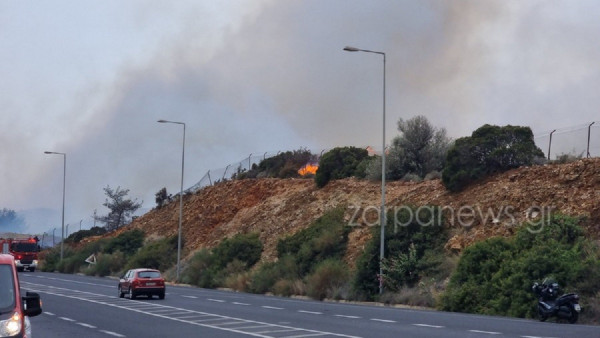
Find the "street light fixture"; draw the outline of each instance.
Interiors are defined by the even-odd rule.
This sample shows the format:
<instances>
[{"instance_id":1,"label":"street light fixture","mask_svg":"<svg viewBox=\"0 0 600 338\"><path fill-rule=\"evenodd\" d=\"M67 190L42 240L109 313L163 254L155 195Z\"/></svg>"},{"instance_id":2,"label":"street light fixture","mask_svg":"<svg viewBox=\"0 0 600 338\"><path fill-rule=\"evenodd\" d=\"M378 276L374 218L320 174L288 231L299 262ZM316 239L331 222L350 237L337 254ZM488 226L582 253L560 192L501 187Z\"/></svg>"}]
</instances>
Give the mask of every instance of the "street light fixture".
<instances>
[{"instance_id":1,"label":"street light fixture","mask_svg":"<svg viewBox=\"0 0 600 338\"><path fill-rule=\"evenodd\" d=\"M385 149L385 145L386 137L385 139L386 113L386 54L383 52L368 50L347 46L342 50L350 52L362 52L378 54L383 56L383 109L382 152L382 165L381 169L382 173L381 186L381 208L380 212L381 228L380 241L379 284L379 293L383 294L383 270L384 248L386 218L385 207L385 156L386 158Z\"/></svg>"},{"instance_id":2,"label":"street light fixture","mask_svg":"<svg viewBox=\"0 0 600 338\"><path fill-rule=\"evenodd\" d=\"M176 281L179 281L180 273L181 246L182 240L182 226L183 204L183 190L184 168L185 142L185 123L181 122L170 121L161 119L156 122L163 123L169 123L178 124L183 126L183 142L182 159L181 176L180 199L179 225L178 228L178 243L177 256L176 277Z\"/></svg>"},{"instance_id":3,"label":"street light fixture","mask_svg":"<svg viewBox=\"0 0 600 338\"><path fill-rule=\"evenodd\" d=\"M65 228L64 224L65 214L65 197L66 175L66 153L54 152L48 151L43 152L46 154L52 154L63 155L63 191L62 212L62 227L61 244L60 259L62 262L63 258L64 248L63 241L64 243Z\"/></svg>"}]
</instances>

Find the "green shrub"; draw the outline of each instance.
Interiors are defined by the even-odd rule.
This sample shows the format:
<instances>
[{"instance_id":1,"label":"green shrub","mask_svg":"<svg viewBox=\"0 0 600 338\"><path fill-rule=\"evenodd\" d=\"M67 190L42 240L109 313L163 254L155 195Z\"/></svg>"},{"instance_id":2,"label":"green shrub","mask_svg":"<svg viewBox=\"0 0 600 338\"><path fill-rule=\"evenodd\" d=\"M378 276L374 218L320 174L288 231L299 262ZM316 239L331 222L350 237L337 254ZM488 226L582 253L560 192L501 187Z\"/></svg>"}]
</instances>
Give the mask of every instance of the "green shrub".
<instances>
[{"instance_id":1,"label":"green shrub","mask_svg":"<svg viewBox=\"0 0 600 338\"><path fill-rule=\"evenodd\" d=\"M341 258L345 255L348 239L348 235L351 229L344 220L344 207L338 207L327 212L307 228L303 229L292 235L278 241L277 248L279 258L287 256L291 257L294 261L298 269L298 276L304 276L313 270L318 263L330 258Z\"/></svg>"},{"instance_id":2,"label":"green shrub","mask_svg":"<svg viewBox=\"0 0 600 338\"><path fill-rule=\"evenodd\" d=\"M350 271L347 265L342 261L338 259L328 259L318 264L315 268L313 273L306 277L306 290L309 297L320 300L327 298L332 299L341 299L348 292Z\"/></svg>"},{"instance_id":3,"label":"green shrub","mask_svg":"<svg viewBox=\"0 0 600 338\"><path fill-rule=\"evenodd\" d=\"M405 206L387 212L385 234L383 270L383 275L384 288L393 291L398 291L404 286L412 286L425 276L439 275L439 268L444 259L444 246L447 240L447 234L442 226L443 222L440 207L426 206L418 208ZM373 300L379 291L380 249L381 227L373 227L373 234L363 253L357 260L357 270L354 277L353 290L357 297L363 299Z\"/></svg>"},{"instance_id":4,"label":"green shrub","mask_svg":"<svg viewBox=\"0 0 600 338\"><path fill-rule=\"evenodd\" d=\"M364 176L364 171L360 172L365 169L366 163L360 163L368 157L368 153L366 149L351 147L338 147L326 152L321 158L319 162L319 167L315 176L315 182L318 187L324 187L330 180L339 179L355 176L358 177Z\"/></svg>"},{"instance_id":5,"label":"green shrub","mask_svg":"<svg viewBox=\"0 0 600 338\"><path fill-rule=\"evenodd\" d=\"M249 291L253 293L263 294L270 291L277 281L281 279L282 274L280 270L280 265L275 262L268 262L261 265L257 270L252 273L250 280Z\"/></svg>"},{"instance_id":6,"label":"green shrub","mask_svg":"<svg viewBox=\"0 0 600 338\"><path fill-rule=\"evenodd\" d=\"M127 263L126 269L139 268L148 268L157 269L162 271L166 270L176 263L178 242L177 236L173 236L168 238L164 238L147 244L135 253Z\"/></svg>"},{"instance_id":7,"label":"green shrub","mask_svg":"<svg viewBox=\"0 0 600 338\"><path fill-rule=\"evenodd\" d=\"M451 191L460 191L471 183L492 174L506 171L510 169L533 164L543 158L544 154L535 144L532 131L529 127L509 126L500 127L486 124L474 131L470 137L459 138L448 151L444 168L442 172L442 180L446 188Z\"/></svg>"},{"instance_id":8,"label":"green shrub","mask_svg":"<svg viewBox=\"0 0 600 338\"><path fill-rule=\"evenodd\" d=\"M533 233L531 227L523 226L513 238L493 238L474 244L466 249L462 255L446 291L441 299L441 306L443 310L520 317L534 317L535 296L530 290L534 281L540 281L549 276L558 281L564 291L575 291L584 297L594 297L596 290L595 282L600 275L599 250L596 244L585 238L578 225L579 219L558 215L551 218L550 222ZM596 279L590 284L590 278Z\"/></svg>"},{"instance_id":9,"label":"green shrub","mask_svg":"<svg viewBox=\"0 0 600 338\"><path fill-rule=\"evenodd\" d=\"M88 237L102 235L106 233L107 232L106 228L102 227L95 226L90 229L86 230L80 230L71 234L65 239L65 243L77 243L81 241L83 239Z\"/></svg>"},{"instance_id":10,"label":"green shrub","mask_svg":"<svg viewBox=\"0 0 600 338\"><path fill-rule=\"evenodd\" d=\"M99 253L96 257L96 264L91 264L83 271L86 275L97 276L120 275L126 263L126 259L124 254L118 251L111 254Z\"/></svg>"},{"instance_id":11,"label":"green shrub","mask_svg":"<svg viewBox=\"0 0 600 338\"><path fill-rule=\"evenodd\" d=\"M250 281L249 280L250 276L249 272L245 271L243 272L235 273L227 275L224 281L223 285L227 288L240 292L247 292Z\"/></svg>"},{"instance_id":12,"label":"green shrub","mask_svg":"<svg viewBox=\"0 0 600 338\"><path fill-rule=\"evenodd\" d=\"M249 268L259 261L263 250L263 246L257 233L252 233L248 234L238 234L231 238L223 240L218 246L213 249L214 263L221 269L225 267L230 263L236 260L244 264L245 268Z\"/></svg>"},{"instance_id":13,"label":"green shrub","mask_svg":"<svg viewBox=\"0 0 600 338\"><path fill-rule=\"evenodd\" d=\"M143 245L145 236L145 233L141 230L136 229L123 232L116 237L111 239L107 244L104 251L109 254L114 252L119 251L123 253L128 256L135 254Z\"/></svg>"},{"instance_id":14,"label":"green shrub","mask_svg":"<svg viewBox=\"0 0 600 338\"><path fill-rule=\"evenodd\" d=\"M184 283L195 285L206 288L212 288L216 286L215 279L217 272L216 266L213 262L214 258L210 251L206 249L202 249L197 252L194 255L188 262L186 268L182 270L181 278Z\"/></svg>"},{"instance_id":15,"label":"green shrub","mask_svg":"<svg viewBox=\"0 0 600 338\"><path fill-rule=\"evenodd\" d=\"M294 295L305 295L305 286L303 282L298 279L294 280L286 279L279 279L271 288L273 294L288 297Z\"/></svg>"}]
</instances>

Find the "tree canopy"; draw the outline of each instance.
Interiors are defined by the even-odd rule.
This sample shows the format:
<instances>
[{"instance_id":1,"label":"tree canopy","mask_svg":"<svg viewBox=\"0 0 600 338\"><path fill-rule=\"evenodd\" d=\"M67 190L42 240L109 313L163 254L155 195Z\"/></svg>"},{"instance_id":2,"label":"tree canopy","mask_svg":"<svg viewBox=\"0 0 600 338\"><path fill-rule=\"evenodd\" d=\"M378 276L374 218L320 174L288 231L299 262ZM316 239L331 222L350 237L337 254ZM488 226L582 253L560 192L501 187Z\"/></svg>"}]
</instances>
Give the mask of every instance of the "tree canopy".
<instances>
[{"instance_id":1,"label":"tree canopy","mask_svg":"<svg viewBox=\"0 0 600 338\"><path fill-rule=\"evenodd\" d=\"M20 232L23 226L24 226L24 222L23 218L18 215L14 210L4 208L0 210L0 231L7 232Z\"/></svg>"},{"instance_id":2,"label":"tree canopy","mask_svg":"<svg viewBox=\"0 0 600 338\"><path fill-rule=\"evenodd\" d=\"M326 152L319 161L319 167L315 176L315 181L318 187L324 187L331 179L340 179L355 176L361 176L364 174L360 172L360 168L364 168L360 166L361 162L368 157L368 153L366 149L351 147L338 147Z\"/></svg>"},{"instance_id":3,"label":"tree canopy","mask_svg":"<svg viewBox=\"0 0 600 338\"><path fill-rule=\"evenodd\" d=\"M457 140L448 152L444 169L442 173L442 180L447 189L454 191L459 191L472 182L494 173L502 172L525 165L531 165L543 158L544 154L535 144L532 131L529 127L515 126L508 125L503 127L486 124L474 131L470 137L464 137Z\"/></svg>"},{"instance_id":4,"label":"tree canopy","mask_svg":"<svg viewBox=\"0 0 600 338\"><path fill-rule=\"evenodd\" d=\"M115 230L122 226L130 222L132 214L141 207L142 203L137 201L137 199L133 200L126 198L129 192L129 189L122 189L119 187L113 189L108 186L103 189L107 197L103 205L111 211L107 215L95 217L97 220L105 224L106 229L110 231Z\"/></svg>"}]
</instances>

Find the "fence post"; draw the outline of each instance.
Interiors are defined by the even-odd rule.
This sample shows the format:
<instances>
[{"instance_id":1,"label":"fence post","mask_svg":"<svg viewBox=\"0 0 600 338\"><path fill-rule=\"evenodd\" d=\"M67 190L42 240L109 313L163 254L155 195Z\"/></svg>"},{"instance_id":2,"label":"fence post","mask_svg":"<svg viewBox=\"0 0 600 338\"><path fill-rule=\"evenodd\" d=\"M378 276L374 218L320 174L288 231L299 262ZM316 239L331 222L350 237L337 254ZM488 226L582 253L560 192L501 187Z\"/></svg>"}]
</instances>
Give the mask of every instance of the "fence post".
<instances>
[{"instance_id":1,"label":"fence post","mask_svg":"<svg viewBox=\"0 0 600 338\"><path fill-rule=\"evenodd\" d=\"M549 139L548 156L548 160L550 160L550 153L551 147L552 137L553 133L557 130L556 129L552 131L551 130Z\"/></svg>"},{"instance_id":2,"label":"fence post","mask_svg":"<svg viewBox=\"0 0 600 338\"><path fill-rule=\"evenodd\" d=\"M222 182L225 178L225 176L230 165L227 165L226 169L225 167L225 171L222 178Z\"/></svg>"},{"instance_id":3,"label":"fence post","mask_svg":"<svg viewBox=\"0 0 600 338\"><path fill-rule=\"evenodd\" d=\"M207 175L208 175L209 183L211 186L213 185L212 182L210 175L210 170L208 170Z\"/></svg>"},{"instance_id":4,"label":"fence post","mask_svg":"<svg viewBox=\"0 0 600 338\"><path fill-rule=\"evenodd\" d=\"M587 147L587 158L591 157L590 156L589 148L590 144L591 127L595 122L595 121L590 124L589 124L588 128L588 132Z\"/></svg>"}]
</instances>

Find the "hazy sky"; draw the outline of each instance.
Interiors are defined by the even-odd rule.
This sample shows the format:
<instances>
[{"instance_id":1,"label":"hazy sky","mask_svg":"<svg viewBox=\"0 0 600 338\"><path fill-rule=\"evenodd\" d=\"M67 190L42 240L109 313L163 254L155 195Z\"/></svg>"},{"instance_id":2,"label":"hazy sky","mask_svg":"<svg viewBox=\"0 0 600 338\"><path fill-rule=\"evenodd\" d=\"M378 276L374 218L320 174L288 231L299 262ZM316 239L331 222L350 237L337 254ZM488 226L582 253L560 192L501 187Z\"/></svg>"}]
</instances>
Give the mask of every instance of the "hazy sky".
<instances>
[{"instance_id":1,"label":"hazy sky","mask_svg":"<svg viewBox=\"0 0 600 338\"><path fill-rule=\"evenodd\" d=\"M186 161L184 186L193 186L210 168L220 168L254 153L301 148L321 149L339 146L381 146L382 91L382 57L377 54L342 52L346 45L387 53L387 142L397 135L397 119L425 115L436 127L445 127L451 137L466 136L485 123L531 126L537 137L555 129L586 125L599 118L600 94L600 2L592 1L475 0L471 1L354 1L350 0L273 1L45 1L41 2L1 1L0 15L0 207L18 210L47 209L46 217L26 219L30 230L45 231L61 224L63 156L44 154L44 150L67 153L66 188L66 223L89 226L94 209L105 215L103 186L130 188L130 197L143 201L146 208L154 207L154 194L164 186L170 193L180 190L182 126L155 122L160 119L186 122ZM597 143L591 148L600 154Z\"/></svg>"}]
</instances>

